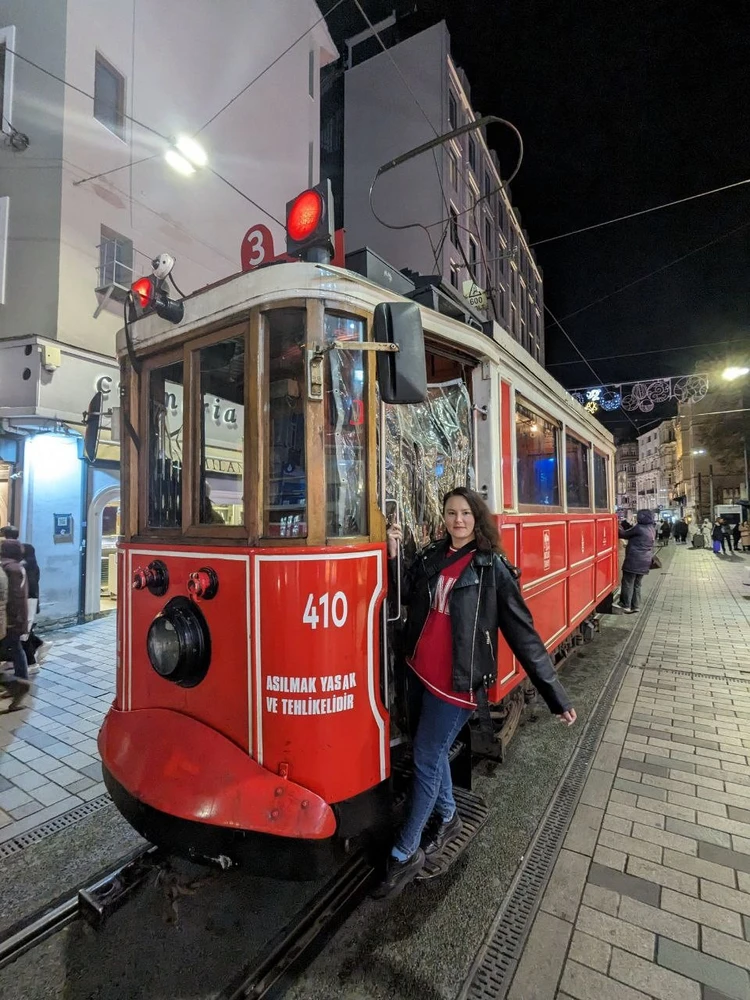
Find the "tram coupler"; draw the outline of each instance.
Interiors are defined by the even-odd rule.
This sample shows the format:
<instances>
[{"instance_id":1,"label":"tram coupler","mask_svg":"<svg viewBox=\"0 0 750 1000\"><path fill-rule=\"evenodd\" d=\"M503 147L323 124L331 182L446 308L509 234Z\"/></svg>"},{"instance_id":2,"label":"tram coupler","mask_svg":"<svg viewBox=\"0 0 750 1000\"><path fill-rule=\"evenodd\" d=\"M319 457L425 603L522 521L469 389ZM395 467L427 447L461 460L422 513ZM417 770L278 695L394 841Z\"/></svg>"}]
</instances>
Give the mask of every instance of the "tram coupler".
<instances>
[{"instance_id":1,"label":"tram coupler","mask_svg":"<svg viewBox=\"0 0 750 1000\"><path fill-rule=\"evenodd\" d=\"M78 897L79 914L95 929L100 929L111 914L121 907L165 857L157 847L152 847L144 853L140 853L122 866L88 888L79 890Z\"/></svg>"}]
</instances>

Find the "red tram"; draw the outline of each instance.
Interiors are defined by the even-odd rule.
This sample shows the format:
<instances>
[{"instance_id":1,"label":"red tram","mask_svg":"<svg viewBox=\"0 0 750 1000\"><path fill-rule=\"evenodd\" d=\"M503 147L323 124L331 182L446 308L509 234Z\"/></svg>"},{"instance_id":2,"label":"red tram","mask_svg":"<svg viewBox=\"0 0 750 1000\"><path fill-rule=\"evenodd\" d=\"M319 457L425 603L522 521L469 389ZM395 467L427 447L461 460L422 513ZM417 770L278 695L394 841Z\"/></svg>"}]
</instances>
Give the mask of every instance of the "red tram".
<instances>
[{"instance_id":1,"label":"red tram","mask_svg":"<svg viewBox=\"0 0 750 1000\"><path fill-rule=\"evenodd\" d=\"M121 813L148 839L198 859L258 864L291 877L313 874L316 860L382 823L388 812L393 764L409 737L403 674L395 662L396 600L386 601L385 519L397 513L412 549L422 546L438 531L441 494L459 482L475 486L497 513L508 557L520 568L522 591L550 653L557 653L589 627L596 608L614 590L617 572L617 528L613 505L613 443L610 434L496 324L487 333L396 295L357 274L328 264L281 263L235 277L184 299L184 315L177 325L150 312L119 335L123 432L123 532L119 561L117 694L98 738L107 786ZM501 639L497 681L490 693L499 748L512 736L525 700L524 673Z\"/></svg>"}]
</instances>

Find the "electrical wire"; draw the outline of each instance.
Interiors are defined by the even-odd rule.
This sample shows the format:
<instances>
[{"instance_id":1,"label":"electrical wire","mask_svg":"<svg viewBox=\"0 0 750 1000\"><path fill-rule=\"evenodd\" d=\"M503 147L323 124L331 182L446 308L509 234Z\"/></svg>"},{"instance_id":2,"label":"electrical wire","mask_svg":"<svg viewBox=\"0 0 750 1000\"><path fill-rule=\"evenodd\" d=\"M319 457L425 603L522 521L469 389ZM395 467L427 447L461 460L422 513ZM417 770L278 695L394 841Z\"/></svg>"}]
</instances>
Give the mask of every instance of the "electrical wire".
<instances>
[{"instance_id":1,"label":"electrical wire","mask_svg":"<svg viewBox=\"0 0 750 1000\"><path fill-rule=\"evenodd\" d=\"M319 18L298 37L244 87L227 102L210 118L200 127L194 135L198 135L202 132L271 69L293 48L322 22L326 20L346 0L339 0L323 15Z\"/></svg>"},{"instance_id":2,"label":"electrical wire","mask_svg":"<svg viewBox=\"0 0 750 1000\"><path fill-rule=\"evenodd\" d=\"M729 238L737 233L750 228L750 222L739 226L704 244L682 255L654 270L616 289L609 293L594 300L566 315L561 319L568 320L624 291L657 275L696 254Z\"/></svg>"},{"instance_id":3,"label":"electrical wire","mask_svg":"<svg viewBox=\"0 0 750 1000\"><path fill-rule=\"evenodd\" d=\"M586 365L593 375L598 385L605 384L596 371L590 362L583 354L557 318L545 303L544 309L554 321L575 351ZM628 420L637 431L637 425L630 416L627 411L623 411Z\"/></svg>"},{"instance_id":4,"label":"electrical wire","mask_svg":"<svg viewBox=\"0 0 750 1000\"><path fill-rule=\"evenodd\" d=\"M608 220L543 239L530 244L532 248L611 225L658 211L745 185L750 184L750 177L743 180L675 200Z\"/></svg>"},{"instance_id":5,"label":"electrical wire","mask_svg":"<svg viewBox=\"0 0 750 1000\"><path fill-rule=\"evenodd\" d=\"M225 177L213 168L208 166L209 172L233 190L265 215L274 221L283 228L285 228L285 223L279 219L266 209L265 209Z\"/></svg>"},{"instance_id":6,"label":"electrical wire","mask_svg":"<svg viewBox=\"0 0 750 1000\"><path fill-rule=\"evenodd\" d=\"M616 360L663 353L682 352L700 348L733 345L747 345L747 339L736 340L716 341L694 344L682 344L672 347L604 356L594 357L588 360L592 362ZM546 364L547 368L582 364L581 360L550 363Z\"/></svg>"},{"instance_id":7,"label":"electrical wire","mask_svg":"<svg viewBox=\"0 0 750 1000\"><path fill-rule=\"evenodd\" d=\"M94 102L94 96L76 85L52 72L14 50L6 48L6 52L35 68L39 71ZM122 117L127 120L162 139L167 142L171 142L169 138L161 133L157 130L134 117L123 112Z\"/></svg>"}]
</instances>

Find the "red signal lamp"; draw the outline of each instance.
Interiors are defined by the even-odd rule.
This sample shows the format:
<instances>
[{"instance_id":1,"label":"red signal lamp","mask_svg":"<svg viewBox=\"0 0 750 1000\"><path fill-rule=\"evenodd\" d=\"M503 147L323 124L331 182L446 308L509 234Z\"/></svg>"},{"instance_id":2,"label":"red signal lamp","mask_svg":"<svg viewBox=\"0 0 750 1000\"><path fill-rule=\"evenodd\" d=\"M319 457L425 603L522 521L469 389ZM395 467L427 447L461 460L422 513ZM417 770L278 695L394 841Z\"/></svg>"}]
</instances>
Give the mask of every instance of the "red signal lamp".
<instances>
[{"instance_id":1,"label":"red signal lamp","mask_svg":"<svg viewBox=\"0 0 750 1000\"><path fill-rule=\"evenodd\" d=\"M330 263L334 249L334 219L332 193L330 179L306 190L287 203L286 210L287 254L291 257L297 257L311 262Z\"/></svg>"},{"instance_id":2,"label":"red signal lamp","mask_svg":"<svg viewBox=\"0 0 750 1000\"><path fill-rule=\"evenodd\" d=\"M182 321L184 314L184 306L182 300L175 300L168 298L162 281L152 275L136 280L131 286L131 299L133 307L134 318L137 319L154 310L162 318L176 324Z\"/></svg>"},{"instance_id":3,"label":"red signal lamp","mask_svg":"<svg viewBox=\"0 0 750 1000\"><path fill-rule=\"evenodd\" d=\"M287 215L287 234L295 241L301 243L305 241L313 234L321 219L323 212L323 200L318 190L311 189L302 193L292 202Z\"/></svg>"}]
</instances>

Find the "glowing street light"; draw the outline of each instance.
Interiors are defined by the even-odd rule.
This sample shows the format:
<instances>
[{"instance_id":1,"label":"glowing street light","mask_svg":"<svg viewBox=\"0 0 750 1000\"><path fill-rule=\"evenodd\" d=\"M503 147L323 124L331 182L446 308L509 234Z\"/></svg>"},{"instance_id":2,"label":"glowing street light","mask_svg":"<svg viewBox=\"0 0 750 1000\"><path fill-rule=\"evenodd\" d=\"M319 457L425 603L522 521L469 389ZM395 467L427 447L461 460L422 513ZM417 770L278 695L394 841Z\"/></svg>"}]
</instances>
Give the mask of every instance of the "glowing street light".
<instances>
[{"instance_id":1,"label":"glowing street light","mask_svg":"<svg viewBox=\"0 0 750 1000\"><path fill-rule=\"evenodd\" d=\"M208 162L208 157L202 146L194 138L187 136L180 136L170 148L165 152L165 160L175 170L185 176L195 173L196 169L205 167Z\"/></svg>"},{"instance_id":2,"label":"glowing street light","mask_svg":"<svg viewBox=\"0 0 750 1000\"><path fill-rule=\"evenodd\" d=\"M738 378L748 375L750 372L750 368L746 367L730 366L723 371L722 376L725 380L730 381L736 380Z\"/></svg>"}]
</instances>

